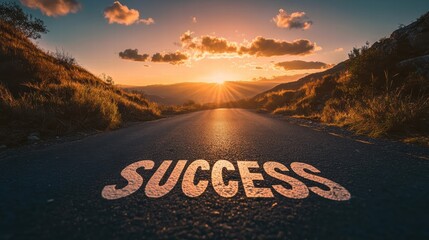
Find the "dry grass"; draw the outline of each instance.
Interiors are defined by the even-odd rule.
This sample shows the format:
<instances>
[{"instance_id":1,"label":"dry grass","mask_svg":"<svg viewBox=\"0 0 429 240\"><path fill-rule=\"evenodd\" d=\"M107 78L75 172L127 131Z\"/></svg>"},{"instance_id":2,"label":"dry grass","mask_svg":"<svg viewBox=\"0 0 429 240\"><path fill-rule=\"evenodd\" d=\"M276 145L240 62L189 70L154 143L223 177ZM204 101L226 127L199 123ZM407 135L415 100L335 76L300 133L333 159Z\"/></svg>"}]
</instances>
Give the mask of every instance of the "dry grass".
<instances>
[{"instance_id":1,"label":"dry grass","mask_svg":"<svg viewBox=\"0 0 429 240\"><path fill-rule=\"evenodd\" d=\"M410 136L408 142L424 142L428 139L429 127L429 99L426 87L427 81L420 79L412 79L403 80L401 84L397 84L394 88L392 81L386 73L384 84L379 84L382 90L375 93L369 89L365 89L359 86L360 92L369 94L356 94L356 90L350 84L350 73L346 72L334 77L326 77L316 81L308 83L298 90L273 92L260 99L260 109L268 109L271 113L291 116L298 115L313 119L317 118L322 122L348 128L358 134L364 134L373 137L398 137L402 138ZM416 89L425 89L417 94L413 93ZM277 106L273 111L271 106Z\"/></svg>"},{"instance_id":2,"label":"dry grass","mask_svg":"<svg viewBox=\"0 0 429 240\"><path fill-rule=\"evenodd\" d=\"M161 113L157 105L145 99L142 95L125 92L104 82L79 66L71 56L63 52L45 53L12 27L0 21L0 89L0 144L15 145L24 142L27 135L32 132L39 132L42 136L61 135L78 131L84 131L90 129L102 130L118 128L124 121L134 121L149 120L159 118Z\"/></svg>"},{"instance_id":3,"label":"dry grass","mask_svg":"<svg viewBox=\"0 0 429 240\"><path fill-rule=\"evenodd\" d=\"M413 99L412 96L402 94L399 90L394 94L387 94L373 98L367 99L353 108L349 109L349 117L345 120L345 124L350 126L350 128L360 134L366 134L373 137L387 136L387 134L404 133L411 131L428 132L427 120L429 116L429 98L425 97L421 97L417 99Z\"/></svg>"}]
</instances>

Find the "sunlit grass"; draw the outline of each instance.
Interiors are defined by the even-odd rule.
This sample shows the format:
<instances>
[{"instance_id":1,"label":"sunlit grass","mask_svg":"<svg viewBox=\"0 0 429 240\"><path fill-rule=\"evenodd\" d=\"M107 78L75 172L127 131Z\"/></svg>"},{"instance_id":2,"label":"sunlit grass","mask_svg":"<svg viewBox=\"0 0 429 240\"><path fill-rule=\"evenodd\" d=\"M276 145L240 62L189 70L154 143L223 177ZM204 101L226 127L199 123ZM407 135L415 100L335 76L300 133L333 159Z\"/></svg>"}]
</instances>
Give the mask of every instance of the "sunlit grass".
<instances>
[{"instance_id":1,"label":"sunlit grass","mask_svg":"<svg viewBox=\"0 0 429 240\"><path fill-rule=\"evenodd\" d=\"M104 82L90 73L73 61L66 61L73 59L68 55L58 53L57 55L44 52L11 26L0 21L0 55L5 64L0 67L0 106L1 112L0 121L1 125L0 134L0 140L6 139L10 142L15 141L9 132L18 128L22 133L21 139L25 139L28 132L38 131L43 135L60 135L72 132L92 129L103 130L117 128L125 121L148 120L160 117L160 111L156 104L150 102L140 94L128 93ZM13 64L17 62L21 64Z\"/></svg>"}]
</instances>

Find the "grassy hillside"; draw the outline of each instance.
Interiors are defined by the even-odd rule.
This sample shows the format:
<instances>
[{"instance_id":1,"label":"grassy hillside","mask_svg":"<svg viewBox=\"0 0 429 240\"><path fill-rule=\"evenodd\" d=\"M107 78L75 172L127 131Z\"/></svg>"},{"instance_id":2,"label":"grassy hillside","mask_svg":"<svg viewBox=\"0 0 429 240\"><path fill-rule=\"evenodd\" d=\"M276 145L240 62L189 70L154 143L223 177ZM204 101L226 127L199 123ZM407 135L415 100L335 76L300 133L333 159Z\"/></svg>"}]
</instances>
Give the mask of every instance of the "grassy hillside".
<instances>
[{"instance_id":1,"label":"grassy hillside","mask_svg":"<svg viewBox=\"0 0 429 240\"><path fill-rule=\"evenodd\" d=\"M296 82L280 85L251 99L254 106L260 109L278 114L306 117L320 120L327 123L346 127L360 134L366 134L374 137L385 136L406 138L410 140L427 142L429 134L429 43L429 12L410 25L403 27L392 33L390 37L381 39L371 46L367 45L359 49L353 49L348 60L325 72L310 75Z\"/></svg>"},{"instance_id":2,"label":"grassy hillside","mask_svg":"<svg viewBox=\"0 0 429 240\"><path fill-rule=\"evenodd\" d=\"M157 106L138 94L131 94L123 91L102 81L78 65L73 58L63 53L47 53L43 51L16 29L7 23L0 21L0 144L14 145L26 142L28 134L36 132L42 137L62 135L73 132L91 129L104 130L118 127L125 121L148 120L160 117L160 112Z\"/></svg>"}]
</instances>

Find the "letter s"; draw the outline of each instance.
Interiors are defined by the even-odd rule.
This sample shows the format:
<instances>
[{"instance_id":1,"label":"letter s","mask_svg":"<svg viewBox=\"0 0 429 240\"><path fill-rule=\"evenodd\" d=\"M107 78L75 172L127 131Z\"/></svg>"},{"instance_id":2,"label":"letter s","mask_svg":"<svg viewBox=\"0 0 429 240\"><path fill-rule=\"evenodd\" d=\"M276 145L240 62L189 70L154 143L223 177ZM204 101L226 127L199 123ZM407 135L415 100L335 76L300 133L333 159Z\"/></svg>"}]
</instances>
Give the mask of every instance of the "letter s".
<instances>
[{"instance_id":1,"label":"letter s","mask_svg":"<svg viewBox=\"0 0 429 240\"><path fill-rule=\"evenodd\" d=\"M108 185L104 187L101 194L103 198L110 200L114 200L129 196L135 192L141 187L143 183L143 179L141 175L137 173L137 169L142 167L147 170L153 169L155 163L151 160L142 160L131 164L124 168L121 172L121 176L128 181L128 185L121 189L117 189L115 185Z\"/></svg>"},{"instance_id":2,"label":"letter s","mask_svg":"<svg viewBox=\"0 0 429 240\"><path fill-rule=\"evenodd\" d=\"M308 170L314 173L321 173L318 169L308 164L297 162L291 164L292 170L297 174L302 177L322 184L328 187L330 189L327 191L322 189L318 187L309 187L310 190L318 195L331 200L340 201L345 201L351 199L351 194L343 187L337 183L325 178L306 172L305 170Z\"/></svg>"},{"instance_id":3,"label":"letter s","mask_svg":"<svg viewBox=\"0 0 429 240\"><path fill-rule=\"evenodd\" d=\"M272 187L280 194L288 198L301 199L308 197L309 193L308 189L304 183L294 178L284 174L276 171L276 169L283 171L289 171L289 169L284 165L280 163L276 162L265 162L263 165L265 172L272 177L285 182L292 188L286 188L281 185L273 185Z\"/></svg>"}]
</instances>

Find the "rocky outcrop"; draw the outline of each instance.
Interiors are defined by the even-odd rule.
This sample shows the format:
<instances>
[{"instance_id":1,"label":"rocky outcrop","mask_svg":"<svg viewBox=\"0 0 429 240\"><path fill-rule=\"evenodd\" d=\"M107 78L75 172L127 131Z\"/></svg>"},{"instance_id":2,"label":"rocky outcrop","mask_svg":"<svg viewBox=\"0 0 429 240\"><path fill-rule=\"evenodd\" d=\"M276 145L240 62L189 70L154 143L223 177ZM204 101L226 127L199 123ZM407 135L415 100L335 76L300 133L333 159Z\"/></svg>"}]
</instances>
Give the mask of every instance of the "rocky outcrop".
<instances>
[{"instance_id":1,"label":"rocky outcrop","mask_svg":"<svg viewBox=\"0 0 429 240\"><path fill-rule=\"evenodd\" d=\"M393 32L389 38L385 38L375 43L372 47L376 49L381 50L384 54L389 55L395 55L401 59L401 60L406 59L413 58L429 54L429 12L422 16L416 21L409 25L403 27Z\"/></svg>"},{"instance_id":2,"label":"rocky outcrop","mask_svg":"<svg viewBox=\"0 0 429 240\"><path fill-rule=\"evenodd\" d=\"M429 79L429 55L426 55L422 56L409 59L404 60L398 63L397 66L401 69L412 71L413 71L421 76L425 77L425 78Z\"/></svg>"}]
</instances>

